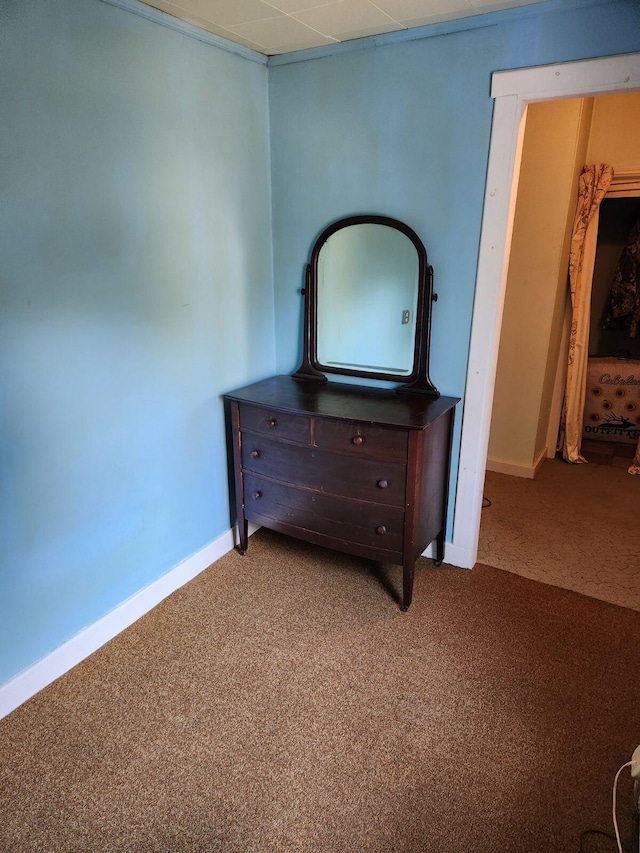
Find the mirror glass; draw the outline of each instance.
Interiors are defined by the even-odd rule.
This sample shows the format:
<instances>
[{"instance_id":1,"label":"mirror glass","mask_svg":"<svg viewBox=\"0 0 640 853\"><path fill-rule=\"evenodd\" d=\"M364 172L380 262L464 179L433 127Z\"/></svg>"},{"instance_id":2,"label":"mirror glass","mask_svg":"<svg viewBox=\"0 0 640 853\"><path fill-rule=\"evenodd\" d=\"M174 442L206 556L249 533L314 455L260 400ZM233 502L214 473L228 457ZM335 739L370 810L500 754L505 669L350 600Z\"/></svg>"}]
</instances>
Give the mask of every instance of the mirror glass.
<instances>
[{"instance_id":1,"label":"mirror glass","mask_svg":"<svg viewBox=\"0 0 640 853\"><path fill-rule=\"evenodd\" d=\"M419 285L419 258L415 245L405 233L388 225L368 222L350 225L334 232L323 244L317 259L317 362L320 369L383 373L400 377L411 375L413 370Z\"/></svg>"},{"instance_id":2,"label":"mirror glass","mask_svg":"<svg viewBox=\"0 0 640 853\"><path fill-rule=\"evenodd\" d=\"M305 276L303 359L293 378L302 382L327 383L326 373L394 382L398 394L425 394L436 398L440 394L429 378L429 357L432 302L438 298L433 292L433 269L428 263L425 246L412 228L399 220L375 214L359 214L334 221L322 232L313 245Z\"/></svg>"}]
</instances>

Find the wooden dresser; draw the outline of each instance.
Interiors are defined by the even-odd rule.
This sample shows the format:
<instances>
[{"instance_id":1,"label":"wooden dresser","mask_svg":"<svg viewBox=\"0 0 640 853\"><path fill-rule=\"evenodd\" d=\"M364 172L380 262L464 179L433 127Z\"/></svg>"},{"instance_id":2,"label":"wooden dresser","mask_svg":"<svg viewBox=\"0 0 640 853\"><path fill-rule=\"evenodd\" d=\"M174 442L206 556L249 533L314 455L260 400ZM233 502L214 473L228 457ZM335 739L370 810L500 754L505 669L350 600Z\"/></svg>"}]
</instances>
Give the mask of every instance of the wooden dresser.
<instances>
[{"instance_id":1,"label":"wooden dresser","mask_svg":"<svg viewBox=\"0 0 640 853\"><path fill-rule=\"evenodd\" d=\"M443 560L453 415L457 399L442 396L435 398L344 384L302 382L287 376L277 376L228 394L233 435L234 471L240 554L247 552L247 521L317 544L378 561L403 566L402 611L411 604L415 561L432 541L436 540L436 564Z\"/></svg>"}]
</instances>

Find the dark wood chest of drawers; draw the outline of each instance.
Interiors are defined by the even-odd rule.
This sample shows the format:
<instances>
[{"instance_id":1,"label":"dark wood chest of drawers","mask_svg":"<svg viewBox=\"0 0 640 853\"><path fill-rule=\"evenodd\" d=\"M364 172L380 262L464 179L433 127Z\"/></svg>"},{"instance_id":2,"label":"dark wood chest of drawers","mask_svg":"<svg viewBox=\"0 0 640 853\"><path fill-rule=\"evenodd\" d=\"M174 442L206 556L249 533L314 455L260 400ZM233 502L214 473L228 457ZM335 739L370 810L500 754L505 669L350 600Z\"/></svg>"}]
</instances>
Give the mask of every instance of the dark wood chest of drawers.
<instances>
[{"instance_id":1,"label":"dark wood chest of drawers","mask_svg":"<svg viewBox=\"0 0 640 853\"><path fill-rule=\"evenodd\" d=\"M435 540L437 563L443 560L453 415L457 399L445 397L429 398L337 383L322 385L299 382L288 376L278 376L225 395L229 402L233 435L234 472L240 553L246 553L248 521L321 545L375 560L403 566L403 610L411 603L415 559Z\"/></svg>"}]
</instances>

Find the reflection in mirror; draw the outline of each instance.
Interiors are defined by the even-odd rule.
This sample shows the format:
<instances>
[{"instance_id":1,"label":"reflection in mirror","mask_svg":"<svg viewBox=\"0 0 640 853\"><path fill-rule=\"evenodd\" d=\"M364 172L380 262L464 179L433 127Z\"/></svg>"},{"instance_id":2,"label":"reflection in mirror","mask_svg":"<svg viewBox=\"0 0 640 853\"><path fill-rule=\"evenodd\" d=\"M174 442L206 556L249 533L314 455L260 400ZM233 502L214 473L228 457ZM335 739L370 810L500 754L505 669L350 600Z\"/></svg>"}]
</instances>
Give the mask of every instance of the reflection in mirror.
<instances>
[{"instance_id":1,"label":"reflection in mirror","mask_svg":"<svg viewBox=\"0 0 640 853\"><path fill-rule=\"evenodd\" d=\"M405 234L395 228L376 223L359 223L341 229L332 234L323 245L318 259L317 286L318 317L323 318L317 329L317 361L321 367L386 373L406 377L413 372L418 299L419 259L415 246Z\"/></svg>"}]
</instances>

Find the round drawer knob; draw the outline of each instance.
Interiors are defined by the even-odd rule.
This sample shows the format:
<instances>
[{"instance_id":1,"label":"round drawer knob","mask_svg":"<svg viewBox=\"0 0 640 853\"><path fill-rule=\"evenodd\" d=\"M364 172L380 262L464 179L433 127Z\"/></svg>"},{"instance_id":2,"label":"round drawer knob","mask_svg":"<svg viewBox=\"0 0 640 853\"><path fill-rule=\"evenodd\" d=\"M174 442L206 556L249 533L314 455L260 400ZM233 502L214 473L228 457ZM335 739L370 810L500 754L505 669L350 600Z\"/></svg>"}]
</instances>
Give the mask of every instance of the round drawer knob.
<instances>
[{"instance_id":1,"label":"round drawer knob","mask_svg":"<svg viewBox=\"0 0 640 853\"><path fill-rule=\"evenodd\" d=\"M383 535L387 533L387 529L385 525L381 525L376 528L376 533L380 535Z\"/></svg>"},{"instance_id":2,"label":"round drawer knob","mask_svg":"<svg viewBox=\"0 0 640 853\"><path fill-rule=\"evenodd\" d=\"M269 428L273 428L275 427L277 422L275 418L272 418L267 420L267 425Z\"/></svg>"},{"instance_id":3,"label":"round drawer knob","mask_svg":"<svg viewBox=\"0 0 640 853\"><path fill-rule=\"evenodd\" d=\"M259 457L261 455L260 454L259 450L253 450L252 452L251 450L250 457L254 459Z\"/></svg>"},{"instance_id":4,"label":"round drawer knob","mask_svg":"<svg viewBox=\"0 0 640 853\"><path fill-rule=\"evenodd\" d=\"M259 499L262 495L263 494L259 491L255 491L253 494L253 499L255 500Z\"/></svg>"},{"instance_id":5,"label":"round drawer knob","mask_svg":"<svg viewBox=\"0 0 640 853\"><path fill-rule=\"evenodd\" d=\"M351 443L356 446L359 446L363 444L363 437L359 435L357 435L352 438Z\"/></svg>"},{"instance_id":6,"label":"round drawer knob","mask_svg":"<svg viewBox=\"0 0 640 853\"><path fill-rule=\"evenodd\" d=\"M381 489L385 489L388 488L388 481L384 479L382 479L377 482L377 486Z\"/></svg>"}]
</instances>

